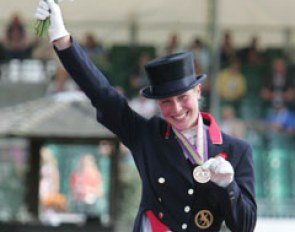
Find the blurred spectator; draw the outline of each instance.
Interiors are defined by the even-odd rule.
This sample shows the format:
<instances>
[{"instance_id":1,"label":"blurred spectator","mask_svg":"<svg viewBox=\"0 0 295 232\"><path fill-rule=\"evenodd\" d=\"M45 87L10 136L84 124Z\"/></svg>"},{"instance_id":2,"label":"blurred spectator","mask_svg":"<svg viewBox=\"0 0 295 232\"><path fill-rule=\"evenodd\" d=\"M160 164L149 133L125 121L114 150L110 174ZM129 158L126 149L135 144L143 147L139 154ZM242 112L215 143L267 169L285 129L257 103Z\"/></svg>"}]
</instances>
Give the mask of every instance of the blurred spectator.
<instances>
[{"instance_id":1,"label":"blurred spectator","mask_svg":"<svg viewBox=\"0 0 295 232\"><path fill-rule=\"evenodd\" d=\"M220 127L222 131L228 134L241 139L244 139L246 135L246 125L243 120L240 119L236 117L236 114L233 108L229 106L223 106L221 110L221 120Z\"/></svg>"},{"instance_id":2,"label":"blurred spectator","mask_svg":"<svg viewBox=\"0 0 295 232\"><path fill-rule=\"evenodd\" d=\"M104 47L102 42L92 33L91 32L87 32L84 36L82 42L82 47L93 62L104 74L104 75L108 77L109 81L112 82L113 74L112 68L110 63L109 61L108 50Z\"/></svg>"},{"instance_id":3,"label":"blurred spectator","mask_svg":"<svg viewBox=\"0 0 295 232\"><path fill-rule=\"evenodd\" d=\"M46 214L53 211L58 212L65 212L67 209L67 205L65 197L60 193L60 175L56 158L50 149L45 147L41 149L41 166L40 173L39 194L41 206L41 214Z\"/></svg>"},{"instance_id":4,"label":"blurred spectator","mask_svg":"<svg viewBox=\"0 0 295 232\"><path fill-rule=\"evenodd\" d=\"M228 67L220 71L220 72L217 77L217 84L216 82L217 93L220 97L221 105L229 104L233 107L239 117L240 109L240 105L242 97L246 94L247 87L246 86L246 81L245 76L241 73L240 69L240 65L239 60L235 59L230 62L230 63Z\"/></svg>"},{"instance_id":5,"label":"blurred spectator","mask_svg":"<svg viewBox=\"0 0 295 232\"><path fill-rule=\"evenodd\" d=\"M59 172L58 168L57 161L50 149L46 148L42 148L41 151L41 166L40 175L39 192L41 200L41 201L47 197L59 193L59 185L60 181Z\"/></svg>"},{"instance_id":6,"label":"blurred spectator","mask_svg":"<svg viewBox=\"0 0 295 232\"><path fill-rule=\"evenodd\" d=\"M149 118L156 114L157 112L158 111L156 102L153 100L148 99L142 96L138 93L138 95L130 100L129 103L130 107L138 113L147 118Z\"/></svg>"},{"instance_id":7,"label":"blurred spectator","mask_svg":"<svg viewBox=\"0 0 295 232\"><path fill-rule=\"evenodd\" d=\"M220 53L220 59L221 67L225 67L225 66L229 65L230 61L236 58L236 48L235 50L233 39L230 31L225 31L227 32L224 32L221 44Z\"/></svg>"},{"instance_id":8,"label":"blurred spectator","mask_svg":"<svg viewBox=\"0 0 295 232\"><path fill-rule=\"evenodd\" d=\"M69 78L69 75L65 69L61 66L59 66L52 82L50 82L47 88L46 94L49 95L55 94L63 92L68 92L78 90L78 88L77 86L71 78Z\"/></svg>"},{"instance_id":9,"label":"blurred spectator","mask_svg":"<svg viewBox=\"0 0 295 232\"><path fill-rule=\"evenodd\" d=\"M99 42L93 33L87 32L84 36L82 44L83 49L85 50L87 54L96 65L98 65L100 62L101 57L103 57L104 56L106 51L105 50L101 42Z\"/></svg>"},{"instance_id":10,"label":"blurred spectator","mask_svg":"<svg viewBox=\"0 0 295 232\"><path fill-rule=\"evenodd\" d=\"M3 63L6 59L5 50L2 43L0 43L0 64Z\"/></svg>"},{"instance_id":11,"label":"blurred spectator","mask_svg":"<svg viewBox=\"0 0 295 232\"><path fill-rule=\"evenodd\" d=\"M31 42L28 40L27 35L25 28L25 27L18 14L14 14L8 24L6 28L5 35L3 42L3 44L4 56L6 60L13 59L22 59L31 58L32 53L35 46L38 44L39 40L37 38L35 41Z\"/></svg>"},{"instance_id":12,"label":"blurred spectator","mask_svg":"<svg viewBox=\"0 0 295 232\"><path fill-rule=\"evenodd\" d=\"M275 101L278 100L283 100L284 103L288 105L288 104L292 105L294 101L295 91L293 76L291 76L287 69L286 65L285 60L281 58L278 58L273 61L270 72L265 77L264 81L264 85L260 93L261 98L267 103L270 104Z\"/></svg>"},{"instance_id":13,"label":"blurred spectator","mask_svg":"<svg viewBox=\"0 0 295 232\"><path fill-rule=\"evenodd\" d=\"M207 49L204 45L200 38L196 38L191 45L190 49L193 53L196 67L196 70L197 74L206 73L207 73L209 66L209 53Z\"/></svg>"},{"instance_id":14,"label":"blurred spectator","mask_svg":"<svg viewBox=\"0 0 295 232\"><path fill-rule=\"evenodd\" d=\"M138 92L140 89L148 84L148 80L145 73L144 66L151 58L149 54L145 52L139 55L138 61L136 66L129 76L129 82L131 89L131 98L134 94L136 96Z\"/></svg>"},{"instance_id":15,"label":"blurred spectator","mask_svg":"<svg viewBox=\"0 0 295 232\"><path fill-rule=\"evenodd\" d=\"M259 49L259 38L255 36L253 36L250 41L249 45L243 48L238 51L238 56L241 62L241 63L251 65L258 65L263 63L263 57L262 53Z\"/></svg>"},{"instance_id":16,"label":"blurred spectator","mask_svg":"<svg viewBox=\"0 0 295 232\"><path fill-rule=\"evenodd\" d=\"M166 44L165 50L163 55L167 55L175 53L180 52L180 46L179 35L176 33L174 33L170 35L168 41L167 46Z\"/></svg>"},{"instance_id":17,"label":"blurred spectator","mask_svg":"<svg viewBox=\"0 0 295 232\"><path fill-rule=\"evenodd\" d=\"M191 43L189 50L193 53L194 59L195 71L196 75L201 75L199 74L207 73L209 68L209 58L210 60L209 52L207 48L203 43L201 39L197 38ZM202 97L202 108L204 111L208 111L210 106L209 107L210 97L210 86L211 88L210 82L210 78L207 78L202 84L202 93L204 97L203 99Z\"/></svg>"},{"instance_id":18,"label":"blurred spectator","mask_svg":"<svg viewBox=\"0 0 295 232\"><path fill-rule=\"evenodd\" d=\"M138 205L140 201L141 191L141 185L140 178L138 173L131 153L129 149L120 142L119 152L120 156L119 157L119 167L120 171L119 180L121 189L118 196L120 200L118 203L118 217L120 221L124 221L126 224L121 231L132 231L132 223L130 223L136 215L138 209Z\"/></svg>"},{"instance_id":19,"label":"blurred spectator","mask_svg":"<svg viewBox=\"0 0 295 232\"><path fill-rule=\"evenodd\" d=\"M70 178L70 187L73 201L72 205L74 212L92 214L96 209L96 204L98 199L102 196L103 190L103 185L100 171L97 166L94 156L90 154L84 154L80 159L75 170L71 173Z\"/></svg>"},{"instance_id":20,"label":"blurred spectator","mask_svg":"<svg viewBox=\"0 0 295 232\"><path fill-rule=\"evenodd\" d=\"M277 133L286 133L289 135L294 135L295 129L295 116L293 112L285 105L283 100L280 98L274 100L272 106L273 106L271 110L267 115L265 119L265 128L269 133L269 131Z\"/></svg>"}]
</instances>

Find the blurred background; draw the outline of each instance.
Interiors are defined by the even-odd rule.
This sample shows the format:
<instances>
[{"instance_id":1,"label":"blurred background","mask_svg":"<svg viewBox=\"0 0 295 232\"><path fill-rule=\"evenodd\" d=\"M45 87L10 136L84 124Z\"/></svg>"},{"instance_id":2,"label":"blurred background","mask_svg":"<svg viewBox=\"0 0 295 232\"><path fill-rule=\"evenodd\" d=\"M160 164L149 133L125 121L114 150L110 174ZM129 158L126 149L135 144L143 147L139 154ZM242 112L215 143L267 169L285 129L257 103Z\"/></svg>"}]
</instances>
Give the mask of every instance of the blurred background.
<instances>
[{"instance_id":1,"label":"blurred background","mask_svg":"<svg viewBox=\"0 0 295 232\"><path fill-rule=\"evenodd\" d=\"M128 98L131 107L148 118L159 111L153 102L138 96L138 90L147 83L142 66L151 59L174 52L191 51L194 55L196 74L207 73L208 77L203 86L203 111L209 111L214 115L223 131L245 140L252 144L256 178L256 193L258 205L258 221L256 231L295 231L295 168L294 164L295 156L294 134L295 130L295 58L294 17L295 1L289 0L279 1L271 0L245 1L223 0L165 0L157 1L127 0L123 1L115 0L102 1L90 0L60 1L67 28L113 85ZM95 121L95 113L87 99L71 79L58 61L46 36L38 39L34 34L34 12L39 0L14 1L0 1L0 214L0 232L37 231L120 231L130 232L139 202L141 188L139 178L130 153L117 139L114 135Z\"/></svg>"}]
</instances>

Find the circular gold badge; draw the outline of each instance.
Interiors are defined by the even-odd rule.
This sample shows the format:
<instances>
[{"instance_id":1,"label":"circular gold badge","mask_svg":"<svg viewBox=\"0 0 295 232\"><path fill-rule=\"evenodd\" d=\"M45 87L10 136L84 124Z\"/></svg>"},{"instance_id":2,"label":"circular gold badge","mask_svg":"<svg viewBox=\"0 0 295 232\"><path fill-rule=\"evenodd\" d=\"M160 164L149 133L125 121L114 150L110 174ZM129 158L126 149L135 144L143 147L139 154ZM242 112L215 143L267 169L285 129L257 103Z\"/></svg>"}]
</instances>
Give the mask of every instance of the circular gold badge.
<instances>
[{"instance_id":1,"label":"circular gold badge","mask_svg":"<svg viewBox=\"0 0 295 232\"><path fill-rule=\"evenodd\" d=\"M206 229L210 227L213 223L213 218L214 220L212 213L208 210L200 210L195 216L194 220L197 227L201 228L202 229Z\"/></svg>"}]
</instances>

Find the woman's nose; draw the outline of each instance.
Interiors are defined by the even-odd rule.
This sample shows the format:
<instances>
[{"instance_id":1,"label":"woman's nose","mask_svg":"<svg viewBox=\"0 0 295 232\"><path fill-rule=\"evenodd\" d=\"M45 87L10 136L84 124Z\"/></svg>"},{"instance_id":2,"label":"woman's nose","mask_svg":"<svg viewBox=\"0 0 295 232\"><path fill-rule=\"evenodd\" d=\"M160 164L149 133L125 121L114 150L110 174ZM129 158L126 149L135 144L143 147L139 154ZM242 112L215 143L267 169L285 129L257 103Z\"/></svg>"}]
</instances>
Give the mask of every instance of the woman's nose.
<instances>
[{"instance_id":1,"label":"woman's nose","mask_svg":"<svg viewBox=\"0 0 295 232\"><path fill-rule=\"evenodd\" d=\"M174 102L172 108L173 106L173 111L176 112L177 112L181 111L182 107L181 103L178 101L176 101Z\"/></svg>"}]
</instances>

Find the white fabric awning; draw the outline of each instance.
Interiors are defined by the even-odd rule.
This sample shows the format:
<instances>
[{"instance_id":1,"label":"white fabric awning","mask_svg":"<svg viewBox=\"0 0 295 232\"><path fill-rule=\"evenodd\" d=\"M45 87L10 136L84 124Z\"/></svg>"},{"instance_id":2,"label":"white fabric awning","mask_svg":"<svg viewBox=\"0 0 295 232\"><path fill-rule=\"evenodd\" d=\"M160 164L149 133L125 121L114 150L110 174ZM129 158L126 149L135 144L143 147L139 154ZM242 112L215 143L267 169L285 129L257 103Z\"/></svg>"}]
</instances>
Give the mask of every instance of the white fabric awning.
<instances>
[{"instance_id":1,"label":"white fabric awning","mask_svg":"<svg viewBox=\"0 0 295 232\"><path fill-rule=\"evenodd\" d=\"M105 1L89 0L76 0L72 1L64 0L61 4L65 18L69 21L88 21L92 20L111 21L118 21L127 20L133 14L137 14L141 22L185 22L202 23L206 22L207 12L207 0L125 0L109 0ZM273 0L250 0L246 1L228 0L219 0L220 12L220 23L223 25L256 25L258 24L266 26L293 26L294 18L295 0L285 0L281 1ZM30 20L33 16L38 0L9 0L11 1L0 0L0 5L1 13L0 17L2 22L6 20L15 12L20 12L26 20Z\"/></svg>"},{"instance_id":2,"label":"white fabric awning","mask_svg":"<svg viewBox=\"0 0 295 232\"><path fill-rule=\"evenodd\" d=\"M99 34L101 39L109 42L116 41L128 41L129 37L128 24L127 24L132 17L136 19L140 26L139 40L144 42L159 41L164 41L164 37L169 32L178 31L183 32L183 36L184 40L192 39L192 35L204 35L205 31L205 27L208 17L208 0L110 0L63 0L61 5L66 23L71 31L80 36L82 31L94 31ZM281 35L285 27L293 27L295 14L294 15L295 4L295 0L285 0L281 1L273 0L250 0L246 1L228 0L218 0L219 10L218 16L220 20L219 25L223 28L233 28L239 31L240 35L237 39L243 40L244 36L249 42L249 34L260 34L264 33L262 37L278 41L283 44L285 42ZM13 13L19 12L23 19L30 23L33 19L33 15L39 0L12 0L8 1L0 0L0 6L1 12L0 17L2 29ZM262 30L261 27L255 29L255 26L262 26ZM263 42L268 42L265 38Z\"/></svg>"}]
</instances>

